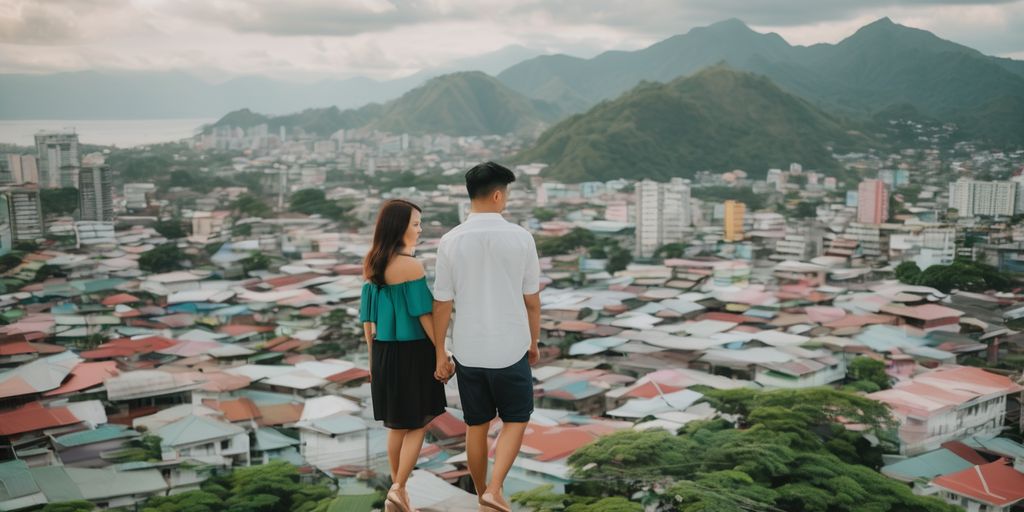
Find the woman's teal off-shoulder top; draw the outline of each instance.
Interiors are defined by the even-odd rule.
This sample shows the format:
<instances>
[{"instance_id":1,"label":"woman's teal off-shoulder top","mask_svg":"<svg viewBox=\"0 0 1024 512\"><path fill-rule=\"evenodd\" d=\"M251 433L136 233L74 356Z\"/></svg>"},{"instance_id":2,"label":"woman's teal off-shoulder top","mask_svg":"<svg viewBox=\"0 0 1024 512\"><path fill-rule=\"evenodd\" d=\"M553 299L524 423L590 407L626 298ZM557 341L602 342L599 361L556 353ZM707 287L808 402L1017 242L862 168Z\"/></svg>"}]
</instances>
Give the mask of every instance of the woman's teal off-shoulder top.
<instances>
[{"instance_id":1,"label":"woman's teal off-shoulder top","mask_svg":"<svg viewBox=\"0 0 1024 512\"><path fill-rule=\"evenodd\" d=\"M376 326L376 341L413 341L427 338L418 317L432 312L433 297L425 277L419 279L383 286L368 281L362 288L360 307L360 322L374 322Z\"/></svg>"}]
</instances>

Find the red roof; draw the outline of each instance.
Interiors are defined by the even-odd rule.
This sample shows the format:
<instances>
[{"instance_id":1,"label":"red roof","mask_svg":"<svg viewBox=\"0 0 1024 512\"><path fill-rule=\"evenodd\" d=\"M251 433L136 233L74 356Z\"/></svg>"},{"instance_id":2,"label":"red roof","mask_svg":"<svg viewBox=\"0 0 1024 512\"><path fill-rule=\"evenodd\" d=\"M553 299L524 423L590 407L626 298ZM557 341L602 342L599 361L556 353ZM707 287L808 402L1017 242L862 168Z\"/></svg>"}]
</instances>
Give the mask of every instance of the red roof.
<instances>
[{"instance_id":1,"label":"red roof","mask_svg":"<svg viewBox=\"0 0 1024 512\"><path fill-rule=\"evenodd\" d=\"M317 317L321 315L329 313L332 309L332 308L320 306L308 306L299 310L299 315L305 317Z\"/></svg>"},{"instance_id":2,"label":"red roof","mask_svg":"<svg viewBox=\"0 0 1024 512\"><path fill-rule=\"evenodd\" d=\"M434 419L427 427L428 431L436 438L440 440L445 440L460 437L465 435L467 428L465 423L446 411Z\"/></svg>"},{"instance_id":3,"label":"red roof","mask_svg":"<svg viewBox=\"0 0 1024 512\"><path fill-rule=\"evenodd\" d=\"M314 272L306 272L304 273L278 277L265 280L258 284L261 286L268 286L273 288L277 288L285 286L289 286L301 283L315 278L322 277L322 275Z\"/></svg>"},{"instance_id":4,"label":"red roof","mask_svg":"<svg viewBox=\"0 0 1024 512\"><path fill-rule=\"evenodd\" d=\"M572 455L575 451L597 439L599 435L579 427L547 427L529 423L523 441L524 448L537 452L533 459L540 461L553 461L562 459Z\"/></svg>"},{"instance_id":5,"label":"red roof","mask_svg":"<svg viewBox=\"0 0 1024 512\"><path fill-rule=\"evenodd\" d=\"M654 382L648 380L648 382L638 386L627 392L622 396L634 398L645 398L643 399L653 398L659 396L659 387L662 395L682 390L684 388L680 387L671 386L664 384L659 384L656 386Z\"/></svg>"},{"instance_id":6,"label":"red roof","mask_svg":"<svg viewBox=\"0 0 1024 512\"><path fill-rule=\"evenodd\" d=\"M248 398L240 398L235 400L219 401L215 399L203 399L203 405L222 411L226 419L230 422L242 421L261 418L262 414L259 408Z\"/></svg>"},{"instance_id":7,"label":"red roof","mask_svg":"<svg viewBox=\"0 0 1024 512\"><path fill-rule=\"evenodd\" d=\"M179 342L175 340L158 336L152 336L135 340L128 338L119 338L103 344L96 349L80 353L81 357L88 359L106 359L116 357L127 357L138 354L152 353L159 350L163 350L173 346Z\"/></svg>"},{"instance_id":8,"label":"red roof","mask_svg":"<svg viewBox=\"0 0 1024 512\"><path fill-rule=\"evenodd\" d=\"M70 393L87 389L103 384L106 379L112 377L119 375L117 368L117 363L113 361L104 361L100 362L83 362L75 366L70 374L70 378L59 387L45 393L44 396L52 396Z\"/></svg>"},{"instance_id":9,"label":"red roof","mask_svg":"<svg viewBox=\"0 0 1024 512\"><path fill-rule=\"evenodd\" d=\"M38 402L32 402L22 407L6 412L0 413L0 435L7 436L57 427L77 424L81 422L67 407L61 407L49 409L45 408Z\"/></svg>"},{"instance_id":10,"label":"red roof","mask_svg":"<svg viewBox=\"0 0 1024 512\"><path fill-rule=\"evenodd\" d=\"M952 452L958 456L971 463L977 465L987 464L989 461L980 455L977 451L965 444L959 441L948 441L940 446Z\"/></svg>"},{"instance_id":11,"label":"red roof","mask_svg":"<svg viewBox=\"0 0 1024 512\"><path fill-rule=\"evenodd\" d=\"M274 326L258 325L246 325L236 324L234 325L225 325L218 328L218 332L224 333L233 336L238 336L247 334L273 331L275 328Z\"/></svg>"},{"instance_id":12,"label":"red roof","mask_svg":"<svg viewBox=\"0 0 1024 512\"><path fill-rule=\"evenodd\" d=\"M267 405L258 407L262 417L260 425L271 426L289 424L298 422L301 417L304 408L304 404L298 403L279 404Z\"/></svg>"},{"instance_id":13,"label":"red roof","mask_svg":"<svg viewBox=\"0 0 1024 512\"><path fill-rule=\"evenodd\" d=\"M743 323L765 323L764 319L731 313L721 312L706 312L697 319L702 320L710 320L730 322L742 324Z\"/></svg>"},{"instance_id":14,"label":"red roof","mask_svg":"<svg viewBox=\"0 0 1024 512\"><path fill-rule=\"evenodd\" d=\"M346 383L366 378L370 376L370 372L364 369L358 368L354 368L326 377L330 382L341 383Z\"/></svg>"},{"instance_id":15,"label":"red roof","mask_svg":"<svg viewBox=\"0 0 1024 512\"><path fill-rule=\"evenodd\" d=\"M139 298L127 293L121 293L104 298L100 303L105 306L114 306L122 304L128 304L140 302Z\"/></svg>"},{"instance_id":16,"label":"red roof","mask_svg":"<svg viewBox=\"0 0 1024 512\"><path fill-rule=\"evenodd\" d=\"M1024 498L1024 475L1008 465L1004 458L988 464L977 465L965 470L936 478L933 484L949 490L956 494L978 501L1000 507L1016 503Z\"/></svg>"},{"instance_id":17,"label":"red roof","mask_svg":"<svg viewBox=\"0 0 1024 512\"><path fill-rule=\"evenodd\" d=\"M18 342L10 343L0 344L0 356L7 356L25 354L34 354L32 353L45 354L59 353L66 350L64 347L56 345L44 343Z\"/></svg>"},{"instance_id":18,"label":"red roof","mask_svg":"<svg viewBox=\"0 0 1024 512\"><path fill-rule=\"evenodd\" d=\"M269 348L271 352L301 351L313 346L316 342L293 339L283 343L277 344L273 347Z\"/></svg>"}]
</instances>

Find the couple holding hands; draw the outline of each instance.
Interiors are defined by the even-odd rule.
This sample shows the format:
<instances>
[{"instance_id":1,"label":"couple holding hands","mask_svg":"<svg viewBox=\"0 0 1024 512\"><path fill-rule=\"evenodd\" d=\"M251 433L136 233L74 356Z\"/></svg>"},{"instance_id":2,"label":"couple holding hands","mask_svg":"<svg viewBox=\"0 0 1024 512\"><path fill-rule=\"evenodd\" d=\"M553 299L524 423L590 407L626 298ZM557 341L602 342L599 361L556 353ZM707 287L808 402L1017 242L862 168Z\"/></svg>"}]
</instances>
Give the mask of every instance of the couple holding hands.
<instances>
[{"instance_id":1,"label":"couple holding hands","mask_svg":"<svg viewBox=\"0 0 1024 512\"><path fill-rule=\"evenodd\" d=\"M466 444L468 463L482 511L511 511L503 495L503 483L518 453L533 407L533 386L531 366L539 360L540 305L539 290L540 269L534 239L528 231L503 219L510 184L516 180L511 170L490 161L472 168L464 175L472 209L467 220L443 236L438 248L433 291L428 285L422 263L415 258L414 251L421 232L421 208L411 202L397 199L385 202L378 215L370 251L365 258L360 316L370 353L371 388L374 416L389 429L387 447L393 484L386 497L386 509L401 512L413 512L405 486L419 456L427 425L447 407L444 385L454 374L467 427ZM498 416L503 425L496 443L491 479L487 479L490 424ZM451 361L444 343L454 311Z\"/></svg>"}]
</instances>

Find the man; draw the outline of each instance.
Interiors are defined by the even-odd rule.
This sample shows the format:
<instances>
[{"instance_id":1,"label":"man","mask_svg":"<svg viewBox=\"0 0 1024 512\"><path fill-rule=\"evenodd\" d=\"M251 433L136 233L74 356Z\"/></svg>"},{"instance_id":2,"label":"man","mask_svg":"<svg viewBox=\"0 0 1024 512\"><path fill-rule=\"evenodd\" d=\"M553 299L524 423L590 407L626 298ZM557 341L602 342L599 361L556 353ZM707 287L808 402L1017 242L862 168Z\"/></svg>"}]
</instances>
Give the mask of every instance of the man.
<instances>
[{"instance_id":1,"label":"man","mask_svg":"<svg viewBox=\"0 0 1024 512\"><path fill-rule=\"evenodd\" d=\"M521 447L524 432L533 410L533 384L531 367L539 358L538 342L540 329L539 262L532 234L519 226L508 222L500 215L507 205L508 185L516 179L510 170L492 161L473 166L465 175L467 191L471 200L471 212L467 220L442 237L436 263L434 297L434 332L443 337L447 332L453 308L456 312L452 338L457 380L465 421L468 426L466 442L468 463L481 506L504 512L510 511L503 494L503 483ZM495 415L504 422L496 446L492 476L488 481L488 432Z\"/></svg>"}]
</instances>

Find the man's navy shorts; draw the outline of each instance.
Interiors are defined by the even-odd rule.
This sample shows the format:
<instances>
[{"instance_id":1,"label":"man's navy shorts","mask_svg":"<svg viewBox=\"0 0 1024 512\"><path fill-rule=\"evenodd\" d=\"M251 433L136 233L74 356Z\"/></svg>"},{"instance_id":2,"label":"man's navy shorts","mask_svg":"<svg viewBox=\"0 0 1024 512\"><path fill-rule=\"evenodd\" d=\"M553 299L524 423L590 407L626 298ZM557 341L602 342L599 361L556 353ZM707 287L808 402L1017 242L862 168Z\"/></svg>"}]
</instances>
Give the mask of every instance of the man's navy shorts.
<instances>
[{"instance_id":1,"label":"man's navy shorts","mask_svg":"<svg viewBox=\"0 0 1024 512\"><path fill-rule=\"evenodd\" d=\"M470 426L488 423L497 416L505 423L528 422L533 411L533 385L532 372L526 354L521 360L509 367L497 369L462 366L456 359L456 374L465 423Z\"/></svg>"}]
</instances>

